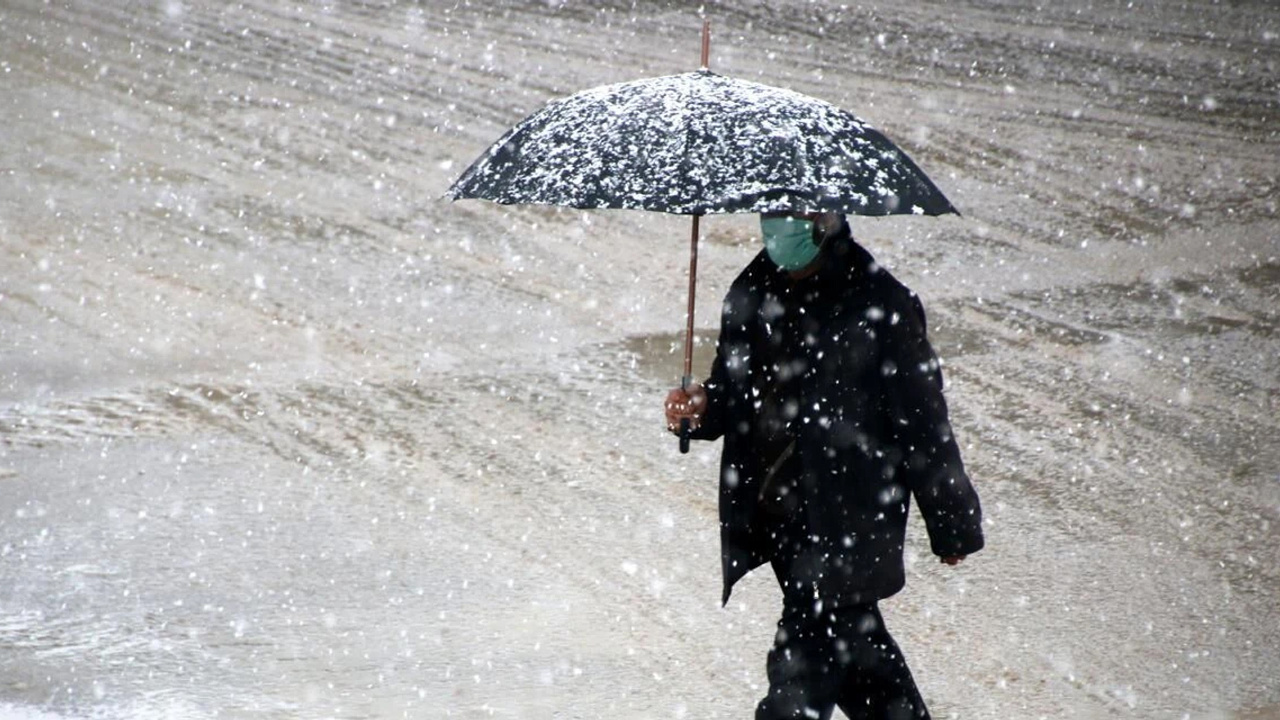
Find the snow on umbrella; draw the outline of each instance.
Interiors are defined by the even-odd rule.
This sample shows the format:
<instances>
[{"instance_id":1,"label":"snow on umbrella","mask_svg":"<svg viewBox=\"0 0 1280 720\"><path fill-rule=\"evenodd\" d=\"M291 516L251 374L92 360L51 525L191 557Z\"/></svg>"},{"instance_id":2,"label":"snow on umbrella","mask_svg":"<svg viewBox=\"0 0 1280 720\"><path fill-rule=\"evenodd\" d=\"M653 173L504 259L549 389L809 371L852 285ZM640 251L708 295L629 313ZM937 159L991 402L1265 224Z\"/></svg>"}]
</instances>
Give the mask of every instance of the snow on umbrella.
<instances>
[{"instance_id":1,"label":"snow on umbrella","mask_svg":"<svg viewBox=\"0 0 1280 720\"><path fill-rule=\"evenodd\" d=\"M542 204L587 209L601 208L638 209L693 215L728 212L831 211L864 215L913 214L938 215L955 211L950 202L904 152L859 118L825 101L780 88L722 76L705 70L597 87L551 103L513 128L463 173L447 193L452 199L479 198L506 204Z\"/></svg>"},{"instance_id":2,"label":"snow on umbrella","mask_svg":"<svg viewBox=\"0 0 1280 720\"><path fill-rule=\"evenodd\" d=\"M468 168L445 193L449 199L485 199L504 204L542 204L587 209L638 209L693 215L682 388L691 383L699 219L702 214L740 212L825 211L864 215L959 213L911 159L883 135L857 117L825 101L788 90L719 75L708 70L709 24L703 23L702 70L597 87L552 102L511 129ZM689 451L688 421L681 426L680 452Z\"/></svg>"}]
</instances>

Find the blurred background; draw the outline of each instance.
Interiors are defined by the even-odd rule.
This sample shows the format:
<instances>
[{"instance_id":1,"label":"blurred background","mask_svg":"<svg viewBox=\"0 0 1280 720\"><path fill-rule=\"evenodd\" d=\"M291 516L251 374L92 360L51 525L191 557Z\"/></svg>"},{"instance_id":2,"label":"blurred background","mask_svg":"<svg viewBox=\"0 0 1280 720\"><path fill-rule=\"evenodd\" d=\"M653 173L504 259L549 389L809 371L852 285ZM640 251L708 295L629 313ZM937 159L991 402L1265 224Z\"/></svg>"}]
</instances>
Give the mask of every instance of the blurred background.
<instances>
[{"instance_id":1,"label":"blurred background","mask_svg":"<svg viewBox=\"0 0 1280 720\"><path fill-rule=\"evenodd\" d=\"M1272 2L751 2L65 1L7 0L0 9L0 718L727 718L748 716L765 689L764 660L781 603L769 570L754 573L721 610L716 492L718 443L682 456L663 427L661 400L680 377L688 219L635 212L586 212L441 200L446 187L506 129L549 100L595 85L695 69L703 15L712 20L712 69L821 97L861 116L900 144L958 206L963 217L854 219L854 236L923 298L946 374L953 421L987 514L988 549L954 570L936 564L917 518L910 531L907 589L882 607L937 718L1280 718L1280 191L1280 18ZM760 246L754 216L714 216L703 222L696 369L705 375L723 291Z\"/></svg>"}]
</instances>

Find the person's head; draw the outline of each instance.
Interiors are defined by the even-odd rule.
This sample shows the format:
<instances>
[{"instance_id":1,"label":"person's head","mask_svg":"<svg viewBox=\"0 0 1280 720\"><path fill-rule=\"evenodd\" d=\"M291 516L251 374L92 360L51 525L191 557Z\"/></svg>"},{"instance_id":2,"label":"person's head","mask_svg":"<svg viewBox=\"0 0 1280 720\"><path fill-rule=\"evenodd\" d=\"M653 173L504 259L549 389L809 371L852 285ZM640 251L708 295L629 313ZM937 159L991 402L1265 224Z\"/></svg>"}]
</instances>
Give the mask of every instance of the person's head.
<instances>
[{"instance_id":1,"label":"person's head","mask_svg":"<svg viewBox=\"0 0 1280 720\"><path fill-rule=\"evenodd\" d=\"M844 214L832 212L788 212L761 213L761 230L767 253L777 266L795 276L803 276L815 271L820 264L821 250L828 239L838 233L845 221Z\"/></svg>"}]
</instances>

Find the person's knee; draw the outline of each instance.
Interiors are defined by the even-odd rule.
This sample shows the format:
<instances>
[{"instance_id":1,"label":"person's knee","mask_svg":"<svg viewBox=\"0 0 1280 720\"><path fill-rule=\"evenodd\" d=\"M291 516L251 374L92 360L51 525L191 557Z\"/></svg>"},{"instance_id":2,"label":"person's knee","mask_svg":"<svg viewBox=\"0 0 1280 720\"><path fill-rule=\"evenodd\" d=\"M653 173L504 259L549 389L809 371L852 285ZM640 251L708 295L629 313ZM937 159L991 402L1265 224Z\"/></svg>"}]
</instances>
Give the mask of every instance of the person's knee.
<instances>
[{"instance_id":1,"label":"person's knee","mask_svg":"<svg viewBox=\"0 0 1280 720\"><path fill-rule=\"evenodd\" d=\"M813 648L793 645L776 647L770 652L767 670L770 685L768 695L757 705L756 720L827 720L835 701L838 678L833 673L836 666L835 658L828 658L824 652L815 652Z\"/></svg>"},{"instance_id":2,"label":"person's knee","mask_svg":"<svg viewBox=\"0 0 1280 720\"><path fill-rule=\"evenodd\" d=\"M769 694L757 705L755 720L829 720L835 703L822 703L801 688L791 687L770 688Z\"/></svg>"},{"instance_id":3,"label":"person's knee","mask_svg":"<svg viewBox=\"0 0 1280 720\"><path fill-rule=\"evenodd\" d=\"M818 662L810 654L794 647L783 646L774 648L769 654L767 665L767 675L771 686L782 687L807 684L806 679L819 671Z\"/></svg>"},{"instance_id":4,"label":"person's knee","mask_svg":"<svg viewBox=\"0 0 1280 720\"><path fill-rule=\"evenodd\" d=\"M887 704L885 715L888 720L927 720L929 716L922 703L917 703L906 697L901 697Z\"/></svg>"}]
</instances>

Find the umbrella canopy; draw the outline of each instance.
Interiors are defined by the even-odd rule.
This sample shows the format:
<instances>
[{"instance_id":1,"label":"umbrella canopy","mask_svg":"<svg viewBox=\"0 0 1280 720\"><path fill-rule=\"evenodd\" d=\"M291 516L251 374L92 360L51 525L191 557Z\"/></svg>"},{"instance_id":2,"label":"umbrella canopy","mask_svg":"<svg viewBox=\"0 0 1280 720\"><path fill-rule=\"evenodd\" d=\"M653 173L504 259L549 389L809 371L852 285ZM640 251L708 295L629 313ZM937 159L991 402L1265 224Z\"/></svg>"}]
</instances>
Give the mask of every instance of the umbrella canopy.
<instances>
[{"instance_id":1,"label":"umbrella canopy","mask_svg":"<svg viewBox=\"0 0 1280 720\"><path fill-rule=\"evenodd\" d=\"M957 213L949 201L905 153L859 118L827 102L792 91L723 76L704 70L592 88L549 104L514 127L464 172L446 193L451 199L478 198L505 204L542 204L582 208L640 209L694 215L731 212L828 211L865 215Z\"/></svg>"}]
</instances>

